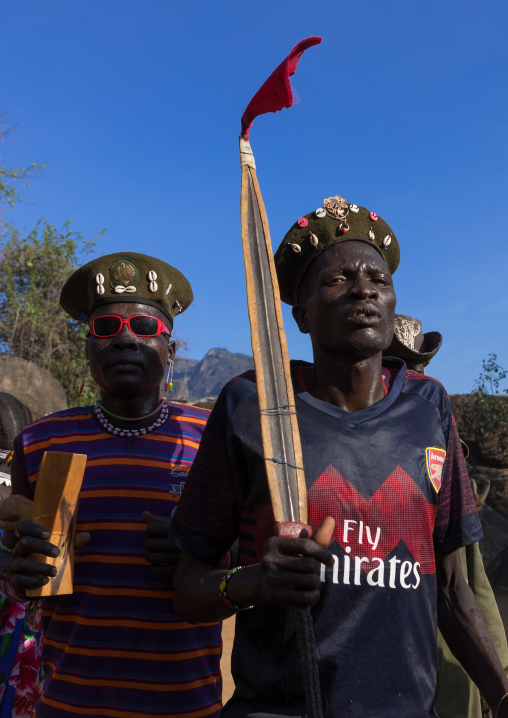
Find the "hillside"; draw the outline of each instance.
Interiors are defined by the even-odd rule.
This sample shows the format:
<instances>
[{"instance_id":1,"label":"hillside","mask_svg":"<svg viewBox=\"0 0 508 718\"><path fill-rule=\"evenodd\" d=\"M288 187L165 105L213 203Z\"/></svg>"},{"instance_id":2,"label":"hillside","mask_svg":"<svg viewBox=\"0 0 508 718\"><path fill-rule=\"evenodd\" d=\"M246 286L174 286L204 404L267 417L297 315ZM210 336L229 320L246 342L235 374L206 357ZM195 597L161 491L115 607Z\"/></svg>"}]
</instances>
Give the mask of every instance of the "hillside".
<instances>
[{"instance_id":1,"label":"hillside","mask_svg":"<svg viewBox=\"0 0 508 718\"><path fill-rule=\"evenodd\" d=\"M191 403L206 397L216 397L224 385L231 379L248 370L253 368L253 360L251 356L238 353L232 353L223 348L211 348L201 361L185 358L176 359L175 363L173 384L174 388L171 398L175 400Z\"/></svg>"}]
</instances>

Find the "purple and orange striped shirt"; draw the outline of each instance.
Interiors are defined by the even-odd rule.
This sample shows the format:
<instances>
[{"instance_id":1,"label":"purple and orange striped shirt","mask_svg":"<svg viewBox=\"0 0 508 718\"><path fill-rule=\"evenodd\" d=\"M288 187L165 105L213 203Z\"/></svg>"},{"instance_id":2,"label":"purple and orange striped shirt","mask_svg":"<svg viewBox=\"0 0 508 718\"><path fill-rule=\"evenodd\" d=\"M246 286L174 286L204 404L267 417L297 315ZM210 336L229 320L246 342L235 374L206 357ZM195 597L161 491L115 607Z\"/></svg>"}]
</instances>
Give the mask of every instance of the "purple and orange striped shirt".
<instances>
[{"instance_id":1,"label":"purple and orange striped shirt","mask_svg":"<svg viewBox=\"0 0 508 718\"><path fill-rule=\"evenodd\" d=\"M17 460L29 488L34 491L44 451L61 451L87 454L87 465L79 499L77 530L90 532L91 540L85 548L75 551L74 594L43 600L43 660L46 676L44 690L35 710L36 718L61 718L79 715L119 718L214 717L219 715L221 707L220 657L221 651L221 624L192 625L183 622L174 612L172 586L156 577L145 559L143 510L169 518L176 507L188 472L196 454L209 411L191 406L170 403L170 415L164 425L149 435L129 438L110 435L104 431L94 416L92 407L70 409L45 417L26 428L16 439L15 449Z\"/></svg>"}]
</instances>

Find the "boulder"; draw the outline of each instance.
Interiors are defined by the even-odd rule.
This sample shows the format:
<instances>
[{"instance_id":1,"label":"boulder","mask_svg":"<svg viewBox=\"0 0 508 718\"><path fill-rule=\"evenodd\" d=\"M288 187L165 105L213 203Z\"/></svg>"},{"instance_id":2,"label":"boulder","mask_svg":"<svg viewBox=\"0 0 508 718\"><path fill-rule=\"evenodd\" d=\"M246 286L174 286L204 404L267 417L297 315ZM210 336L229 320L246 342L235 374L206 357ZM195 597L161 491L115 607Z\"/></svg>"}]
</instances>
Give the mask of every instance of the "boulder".
<instances>
[{"instance_id":1,"label":"boulder","mask_svg":"<svg viewBox=\"0 0 508 718\"><path fill-rule=\"evenodd\" d=\"M18 357L2 354L0 358L0 391L9 393L13 395L30 409L34 420L40 418L46 414L62 410L67 408L67 403L65 393L61 384L50 372L32 363Z\"/></svg>"}]
</instances>

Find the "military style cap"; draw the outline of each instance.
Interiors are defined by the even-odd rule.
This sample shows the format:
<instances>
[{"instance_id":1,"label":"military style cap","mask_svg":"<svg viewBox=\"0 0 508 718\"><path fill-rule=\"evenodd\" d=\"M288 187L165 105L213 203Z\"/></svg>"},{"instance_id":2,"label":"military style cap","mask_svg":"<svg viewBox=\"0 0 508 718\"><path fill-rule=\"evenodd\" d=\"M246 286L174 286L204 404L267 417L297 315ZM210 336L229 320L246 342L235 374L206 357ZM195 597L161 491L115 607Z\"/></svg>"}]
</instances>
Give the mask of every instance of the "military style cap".
<instances>
[{"instance_id":1,"label":"military style cap","mask_svg":"<svg viewBox=\"0 0 508 718\"><path fill-rule=\"evenodd\" d=\"M394 321L394 334L391 345L382 353L387 356L393 356L404 360L409 366L418 365L427 366L435 355L439 350L442 344L442 336L438 331L429 332L424 334L421 321L408 315L395 314Z\"/></svg>"},{"instance_id":2,"label":"military style cap","mask_svg":"<svg viewBox=\"0 0 508 718\"><path fill-rule=\"evenodd\" d=\"M297 292L301 281L309 266L322 251L333 244L352 240L365 242L374 247L385 260L392 275L399 265L400 253L398 241L393 231L387 223L374 212L360 206L348 203L346 199L339 196L324 199L323 205L313 212L298 219L285 236L274 257L282 301L293 306L297 303Z\"/></svg>"},{"instance_id":3,"label":"military style cap","mask_svg":"<svg viewBox=\"0 0 508 718\"><path fill-rule=\"evenodd\" d=\"M65 312L75 319L86 321L89 315L100 305L122 302L136 302L150 305L157 308L173 323L174 316L184 311L191 304L193 297L191 286L183 274L173 267L159 259L133 252L125 252L107 255L95 259L75 271L65 283L60 296L60 303Z\"/></svg>"}]
</instances>

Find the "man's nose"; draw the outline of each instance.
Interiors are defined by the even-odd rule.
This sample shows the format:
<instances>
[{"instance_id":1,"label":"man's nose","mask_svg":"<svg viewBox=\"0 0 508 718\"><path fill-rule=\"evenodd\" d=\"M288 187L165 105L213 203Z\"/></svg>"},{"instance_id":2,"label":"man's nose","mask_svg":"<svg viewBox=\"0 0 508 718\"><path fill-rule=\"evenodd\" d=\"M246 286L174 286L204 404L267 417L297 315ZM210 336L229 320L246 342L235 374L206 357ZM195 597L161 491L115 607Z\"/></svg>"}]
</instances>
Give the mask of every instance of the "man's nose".
<instances>
[{"instance_id":1,"label":"man's nose","mask_svg":"<svg viewBox=\"0 0 508 718\"><path fill-rule=\"evenodd\" d=\"M131 331L128 325L124 324L121 329L119 333L115 335L114 340L114 344L122 347L132 345L137 345L137 339L135 335Z\"/></svg>"},{"instance_id":2,"label":"man's nose","mask_svg":"<svg viewBox=\"0 0 508 718\"><path fill-rule=\"evenodd\" d=\"M377 287L366 277L362 275L357 275L356 279L351 287L351 295L355 297L365 298L372 297L376 297L378 293Z\"/></svg>"}]
</instances>

